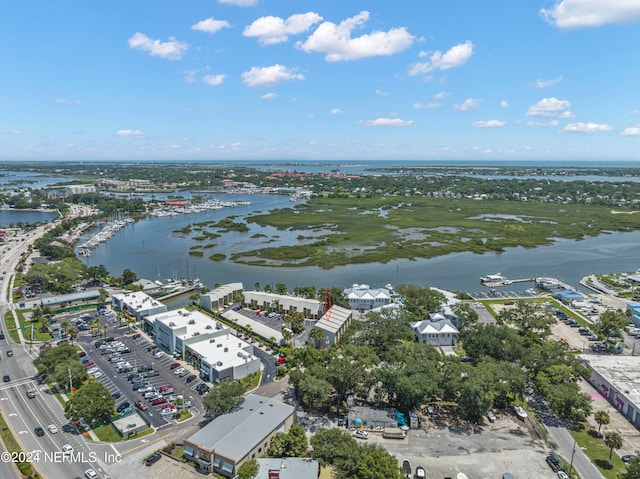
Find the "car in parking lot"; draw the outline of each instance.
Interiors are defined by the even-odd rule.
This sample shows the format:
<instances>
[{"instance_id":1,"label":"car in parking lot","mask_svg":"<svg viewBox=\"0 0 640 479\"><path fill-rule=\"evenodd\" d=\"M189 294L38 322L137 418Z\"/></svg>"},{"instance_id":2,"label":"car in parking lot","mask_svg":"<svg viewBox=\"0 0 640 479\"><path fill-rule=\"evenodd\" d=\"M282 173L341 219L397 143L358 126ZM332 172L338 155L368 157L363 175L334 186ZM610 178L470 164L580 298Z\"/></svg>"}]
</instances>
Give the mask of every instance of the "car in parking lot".
<instances>
[{"instance_id":1,"label":"car in parking lot","mask_svg":"<svg viewBox=\"0 0 640 479\"><path fill-rule=\"evenodd\" d=\"M145 462L146 466L151 466L155 463L161 458L161 454L159 453L154 453L147 458Z\"/></svg>"},{"instance_id":2,"label":"car in parking lot","mask_svg":"<svg viewBox=\"0 0 640 479\"><path fill-rule=\"evenodd\" d=\"M631 454L629 455L625 455L621 457L622 461L626 463L631 461L632 460L637 458L637 455Z\"/></svg>"},{"instance_id":3,"label":"car in parking lot","mask_svg":"<svg viewBox=\"0 0 640 479\"><path fill-rule=\"evenodd\" d=\"M148 407L144 402L140 401L136 401L135 404L136 407L142 411L144 411L148 409Z\"/></svg>"},{"instance_id":4,"label":"car in parking lot","mask_svg":"<svg viewBox=\"0 0 640 479\"><path fill-rule=\"evenodd\" d=\"M39 426L35 428L34 431L36 435L37 436L42 437L40 436L44 436L45 432L43 428Z\"/></svg>"},{"instance_id":5,"label":"car in parking lot","mask_svg":"<svg viewBox=\"0 0 640 479\"><path fill-rule=\"evenodd\" d=\"M110 395L115 399L117 399L121 397L121 393L119 392L115 392Z\"/></svg>"},{"instance_id":6,"label":"car in parking lot","mask_svg":"<svg viewBox=\"0 0 640 479\"><path fill-rule=\"evenodd\" d=\"M8 375L4 375L3 378L3 382L10 382L10 376Z\"/></svg>"},{"instance_id":7,"label":"car in parking lot","mask_svg":"<svg viewBox=\"0 0 640 479\"><path fill-rule=\"evenodd\" d=\"M367 431L361 430L362 429L358 429L354 431L352 435L357 438L362 439L368 439L369 436Z\"/></svg>"},{"instance_id":8,"label":"car in parking lot","mask_svg":"<svg viewBox=\"0 0 640 479\"><path fill-rule=\"evenodd\" d=\"M185 371L188 371L183 367L182 367L175 369L174 372L175 375L178 375Z\"/></svg>"},{"instance_id":9,"label":"car in parking lot","mask_svg":"<svg viewBox=\"0 0 640 479\"><path fill-rule=\"evenodd\" d=\"M118 412L122 412L125 409L130 407L130 404L127 400L116 407L116 411Z\"/></svg>"},{"instance_id":10,"label":"car in parking lot","mask_svg":"<svg viewBox=\"0 0 640 479\"><path fill-rule=\"evenodd\" d=\"M134 391L138 390L149 385L148 381L143 381L141 382L134 382L132 388Z\"/></svg>"},{"instance_id":11,"label":"car in parking lot","mask_svg":"<svg viewBox=\"0 0 640 479\"><path fill-rule=\"evenodd\" d=\"M192 374L191 374L187 376L185 380L187 384L188 383L189 383L196 379L196 375Z\"/></svg>"},{"instance_id":12,"label":"car in parking lot","mask_svg":"<svg viewBox=\"0 0 640 479\"><path fill-rule=\"evenodd\" d=\"M8 350L7 353L7 357L13 357L13 352L12 350Z\"/></svg>"},{"instance_id":13,"label":"car in parking lot","mask_svg":"<svg viewBox=\"0 0 640 479\"><path fill-rule=\"evenodd\" d=\"M156 405L165 404L167 401L168 400L164 397L160 397L152 400L152 405Z\"/></svg>"},{"instance_id":14,"label":"car in parking lot","mask_svg":"<svg viewBox=\"0 0 640 479\"><path fill-rule=\"evenodd\" d=\"M90 360L83 364L87 367L92 366L95 364L92 360L91 360Z\"/></svg>"},{"instance_id":15,"label":"car in parking lot","mask_svg":"<svg viewBox=\"0 0 640 479\"><path fill-rule=\"evenodd\" d=\"M164 356L166 354L163 351L159 350L153 354L154 359L155 358L158 359Z\"/></svg>"},{"instance_id":16,"label":"car in parking lot","mask_svg":"<svg viewBox=\"0 0 640 479\"><path fill-rule=\"evenodd\" d=\"M159 371L155 370L151 370L146 372L142 375L146 378L159 376Z\"/></svg>"},{"instance_id":17,"label":"car in parking lot","mask_svg":"<svg viewBox=\"0 0 640 479\"><path fill-rule=\"evenodd\" d=\"M134 340L139 338L141 337L141 333L134 333L136 334L132 335L132 337Z\"/></svg>"},{"instance_id":18,"label":"car in parking lot","mask_svg":"<svg viewBox=\"0 0 640 479\"><path fill-rule=\"evenodd\" d=\"M180 363L176 362L172 363L169 367L170 370L173 370L180 367Z\"/></svg>"},{"instance_id":19,"label":"car in parking lot","mask_svg":"<svg viewBox=\"0 0 640 479\"><path fill-rule=\"evenodd\" d=\"M568 475L563 471L558 471L557 474L558 479L570 479Z\"/></svg>"}]
</instances>

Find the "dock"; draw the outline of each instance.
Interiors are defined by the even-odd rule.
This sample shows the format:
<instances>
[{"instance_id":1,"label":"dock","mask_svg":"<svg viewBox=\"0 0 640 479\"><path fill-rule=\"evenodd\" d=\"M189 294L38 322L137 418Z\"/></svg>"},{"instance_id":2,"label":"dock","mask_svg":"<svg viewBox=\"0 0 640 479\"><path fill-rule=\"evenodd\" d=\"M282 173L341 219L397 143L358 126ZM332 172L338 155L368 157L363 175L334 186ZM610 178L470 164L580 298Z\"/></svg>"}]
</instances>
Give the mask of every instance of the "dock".
<instances>
[{"instance_id":1,"label":"dock","mask_svg":"<svg viewBox=\"0 0 640 479\"><path fill-rule=\"evenodd\" d=\"M521 278L519 279L507 279L499 281L487 282L482 282L483 286L490 288L506 286L516 283L535 282L536 278Z\"/></svg>"}]
</instances>

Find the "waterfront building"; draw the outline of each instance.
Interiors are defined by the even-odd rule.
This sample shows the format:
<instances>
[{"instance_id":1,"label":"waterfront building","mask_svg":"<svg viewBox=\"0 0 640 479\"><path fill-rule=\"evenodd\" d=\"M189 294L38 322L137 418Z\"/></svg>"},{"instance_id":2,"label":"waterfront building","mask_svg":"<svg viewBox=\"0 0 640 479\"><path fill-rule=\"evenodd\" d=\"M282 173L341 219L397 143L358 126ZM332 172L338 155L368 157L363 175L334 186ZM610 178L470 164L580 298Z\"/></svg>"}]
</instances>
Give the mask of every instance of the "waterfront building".
<instances>
[{"instance_id":1,"label":"waterfront building","mask_svg":"<svg viewBox=\"0 0 640 479\"><path fill-rule=\"evenodd\" d=\"M200 372L201 379L214 383L225 380L229 381L241 379L260 370L261 362L253 353L253 345L230 333L226 328L222 333L208 339L201 339L195 342L191 342L185 345L184 360Z\"/></svg>"},{"instance_id":2,"label":"waterfront building","mask_svg":"<svg viewBox=\"0 0 640 479\"><path fill-rule=\"evenodd\" d=\"M132 284L138 288L142 288L142 292L149 294L150 293L156 293L161 291L162 285L148 279L142 278Z\"/></svg>"},{"instance_id":3,"label":"waterfront building","mask_svg":"<svg viewBox=\"0 0 640 479\"><path fill-rule=\"evenodd\" d=\"M61 305L80 303L95 300L100 297L100 292L97 290L86 290L88 291L83 291L59 295L42 298L40 301L40 307L57 307Z\"/></svg>"},{"instance_id":4,"label":"waterfront building","mask_svg":"<svg viewBox=\"0 0 640 479\"><path fill-rule=\"evenodd\" d=\"M385 288L377 288L373 289L365 284L354 284L351 288L344 289L344 294L348 301L351 309L362 312L388 305L391 301L391 295L389 290Z\"/></svg>"},{"instance_id":5,"label":"waterfront building","mask_svg":"<svg viewBox=\"0 0 640 479\"><path fill-rule=\"evenodd\" d=\"M636 327L640 327L640 303L632 302L627 303L627 312L631 321Z\"/></svg>"},{"instance_id":6,"label":"waterfront building","mask_svg":"<svg viewBox=\"0 0 640 479\"><path fill-rule=\"evenodd\" d=\"M156 300L147 294L139 291L134 292L125 292L112 295L112 308L117 311L127 311L138 320L148 316L161 313L167 311L167 306L164 304Z\"/></svg>"},{"instance_id":7,"label":"waterfront building","mask_svg":"<svg viewBox=\"0 0 640 479\"><path fill-rule=\"evenodd\" d=\"M235 295L243 293L243 283L229 283L216 288L210 292L201 294L200 299L203 308L209 311L216 311L221 310L224 306L232 303Z\"/></svg>"},{"instance_id":8,"label":"waterfront building","mask_svg":"<svg viewBox=\"0 0 640 479\"><path fill-rule=\"evenodd\" d=\"M236 476L239 468L243 463L266 454L271 439L279 432L287 432L295 420L295 408L275 399L252 394L248 394L241 405L233 411L220 415L193 435L183 440L184 456L187 460L195 463L198 471L220 474L231 479Z\"/></svg>"},{"instance_id":9,"label":"waterfront building","mask_svg":"<svg viewBox=\"0 0 640 479\"><path fill-rule=\"evenodd\" d=\"M436 347L445 346L454 346L457 344L458 330L449 319L445 318L442 314L436 313L426 320L411 323L411 327L418 342Z\"/></svg>"},{"instance_id":10,"label":"waterfront building","mask_svg":"<svg viewBox=\"0 0 640 479\"><path fill-rule=\"evenodd\" d=\"M250 307L258 308L264 310L273 310L285 314L290 312L297 311L302 312L307 319L318 319L322 314L322 302L316 300L293 296L276 294L257 291L246 291L244 294L244 305Z\"/></svg>"},{"instance_id":11,"label":"waterfront building","mask_svg":"<svg viewBox=\"0 0 640 479\"><path fill-rule=\"evenodd\" d=\"M350 325L353 318L353 311L341 307L334 304L316 323L313 328L321 330L324 335L324 339L320 344L327 345L333 345L337 343L348 327Z\"/></svg>"},{"instance_id":12,"label":"waterfront building","mask_svg":"<svg viewBox=\"0 0 640 479\"><path fill-rule=\"evenodd\" d=\"M65 188L65 197L78 194L88 194L95 193L96 189L95 185L80 184L82 185L70 185Z\"/></svg>"},{"instance_id":13,"label":"waterfront building","mask_svg":"<svg viewBox=\"0 0 640 479\"><path fill-rule=\"evenodd\" d=\"M162 350L171 354L177 353L184 357L186 345L228 334L230 330L208 316L198 311L189 311L182 308L177 310L166 311L158 314L147 316L144 320L146 331L153 333L155 344Z\"/></svg>"}]
</instances>

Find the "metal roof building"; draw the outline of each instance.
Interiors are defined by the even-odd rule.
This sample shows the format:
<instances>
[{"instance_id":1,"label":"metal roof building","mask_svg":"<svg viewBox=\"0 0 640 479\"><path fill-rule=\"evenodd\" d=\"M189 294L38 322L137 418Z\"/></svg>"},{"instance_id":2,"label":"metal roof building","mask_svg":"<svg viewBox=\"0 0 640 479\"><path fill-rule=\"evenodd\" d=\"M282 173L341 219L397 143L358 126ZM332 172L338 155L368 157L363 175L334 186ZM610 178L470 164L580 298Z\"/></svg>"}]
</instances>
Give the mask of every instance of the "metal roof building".
<instances>
[{"instance_id":1,"label":"metal roof building","mask_svg":"<svg viewBox=\"0 0 640 479\"><path fill-rule=\"evenodd\" d=\"M238 469L245 461L254 459L266 453L271 439L277 432L286 432L294 422L295 408L277 400L253 394L248 394L239 409L219 416L189 438L184 439L184 456L195 463L199 471L213 472L228 477L235 477Z\"/></svg>"},{"instance_id":2,"label":"metal roof building","mask_svg":"<svg viewBox=\"0 0 640 479\"><path fill-rule=\"evenodd\" d=\"M353 311L334 305L315 323L314 329L319 329L325 334L325 344L336 344L353 319Z\"/></svg>"},{"instance_id":3,"label":"metal roof building","mask_svg":"<svg viewBox=\"0 0 640 479\"><path fill-rule=\"evenodd\" d=\"M89 291L84 291L60 295L43 298L41 300L41 306L52 306L61 304L65 303L69 303L81 301L86 301L98 298L100 294L98 290L87 290Z\"/></svg>"}]
</instances>

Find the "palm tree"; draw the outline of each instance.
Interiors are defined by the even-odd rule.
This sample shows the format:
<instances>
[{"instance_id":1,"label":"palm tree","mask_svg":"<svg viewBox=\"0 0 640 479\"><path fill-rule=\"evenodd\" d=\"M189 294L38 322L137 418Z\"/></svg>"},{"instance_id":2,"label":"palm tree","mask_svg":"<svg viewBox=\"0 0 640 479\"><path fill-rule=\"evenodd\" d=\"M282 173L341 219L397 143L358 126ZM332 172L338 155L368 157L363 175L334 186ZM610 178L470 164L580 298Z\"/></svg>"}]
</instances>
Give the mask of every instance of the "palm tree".
<instances>
[{"instance_id":1,"label":"palm tree","mask_svg":"<svg viewBox=\"0 0 640 479\"><path fill-rule=\"evenodd\" d=\"M596 411L594 414L594 418L597 424L599 425L598 430L598 434L599 434L602 426L604 425L608 425L610 422L610 417L609 413L603 410L601 411Z\"/></svg>"},{"instance_id":2,"label":"palm tree","mask_svg":"<svg viewBox=\"0 0 640 479\"><path fill-rule=\"evenodd\" d=\"M606 445L610 448L609 462L611 462L613 449L620 449L623 444L623 438L618 432L614 431L609 431L611 432L606 433L604 441Z\"/></svg>"},{"instance_id":3,"label":"palm tree","mask_svg":"<svg viewBox=\"0 0 640 479\"><path fill-rule=\"evenodd\" d=\"M261 285L259 281L257 281L254 286L255 286L255 290L258 291L260 290Z\"/></svg>"},{"instance_id":4,"label":"palm tree","mask_svg":"<svg viewBox=\"0 0 640 479\"><path fill-rule=\"evenodd\" d=\"M285 343L289 343L293 336L293 333L287 328L283 327L282 330L282 335L285 342Z\"/></svg>"},{"instance_id":5,"label":"palm tree","mask_svg":"<svg viewBox=\"0 0 640 479\"><path fill-rule=\"evenodd\" d=\"M320 342L324 340L325 337L323 331L317 328L313 328L309 333L309 337L315 341L316 345L321 344Z\"/></svg>"},{"instance_id":6,"label":"palm tree","mask_svg":"<svg viewBox=\"0 0 640 479\"><path fill-rule=\"evenodd\" d=\"M62 331L61 330L61 334L63 337L66 336L71 329L72 327L72 325L68 320L64 319L66 320L61 321L60 325L61 327L64 331L64 335L62 335Z\"/></svg>"}]
</instances>

